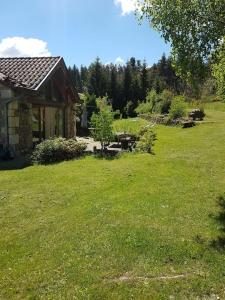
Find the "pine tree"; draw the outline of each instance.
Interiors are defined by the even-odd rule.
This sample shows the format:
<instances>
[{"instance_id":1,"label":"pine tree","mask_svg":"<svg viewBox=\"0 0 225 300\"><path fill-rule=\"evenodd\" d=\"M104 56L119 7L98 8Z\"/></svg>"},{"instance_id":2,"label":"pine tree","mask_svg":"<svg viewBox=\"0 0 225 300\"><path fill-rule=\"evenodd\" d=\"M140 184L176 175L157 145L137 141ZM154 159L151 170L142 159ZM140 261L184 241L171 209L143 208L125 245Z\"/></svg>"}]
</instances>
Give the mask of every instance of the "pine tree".
<instances>
[{"instance_id":1,"label":"pine tree","mask_svg":"<svg viewBox=\"0 0 225 300\"><path fill-rule=\"evenodd\" d=\"M124 98L122 107L125 107L128 101L130 101L132 97L132 78L131 67L129 63L128 62L125 68L124 75L124 82L123 87L124 85L123 94Z\"/></svg>"},{"instance_id":2,"label":"pine tree","mask_svg":"<svg viewBox=\"0 0 225 300\"><path fill-rule=\"evenodd\" d=\"M98 56L94 63L93 62L89 68L89 93L94 94L98 97L102 97L106 95L107 90L106 89L106 79L104 75L103 68L103 67Z\"/></svg>"},{"instance_id":3,"label":"pine tree","mask_svg":"<svg viewBox=\"0 0 225 300\"><path fill-rule=\"evenodd\" d=\"M144 62L141 70L141 99L139 100L143 101L146 97L148 88L149 87L148 72L145 60Z\"/></svg>"}]
</instances>

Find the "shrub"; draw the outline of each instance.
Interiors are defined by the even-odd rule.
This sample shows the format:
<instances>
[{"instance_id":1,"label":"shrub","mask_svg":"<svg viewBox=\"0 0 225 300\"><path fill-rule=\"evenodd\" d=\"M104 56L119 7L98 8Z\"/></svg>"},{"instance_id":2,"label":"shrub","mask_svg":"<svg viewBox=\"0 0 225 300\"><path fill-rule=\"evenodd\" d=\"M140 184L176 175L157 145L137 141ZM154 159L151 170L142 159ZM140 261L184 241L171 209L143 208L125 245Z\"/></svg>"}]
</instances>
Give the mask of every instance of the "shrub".
<instances>
[{"instance_id":1,"label":"shrub","mask_svg":"<svg viewBox=\"0 0 225 300\"><path fill-rule=\"evenodd\" d=\"M174 96L172 92L168 90L164 90L160 95L160 101L158 103L157 112L161 114L168 114L171 106L172 100Z\"/></svg>"},{"instance_id":2,"label":"shrub","mask_svg":"<svg viewBox=\"0 0 225 300\"><path fill-rule=\"evenodd\" d=\"M146 102L139 103L139 104L135 111L139 114L159 113L160 114L168 114L171 104L172 100L174 96L173 93L168 90L164 90L162 93L158 94L157 94L155 90L150 90L152 91L148 92L146 99Z\"/></svg>"},{"instance_id":3,"label":"shrub","mask_svg":"<svg viewBox=\"0 0 225 300\"><path fill-rule=\"evenodd\" d=\"M143 102L139 103L139 104L135 111L136 111L137 115L138 114L152 113L153 112L155 107L158 100L158 95L155 90L150 90L152 91L149 91L146 97L146 102Z\"/></svg>"},{"instance_id":4,"label":"shrub","mask_svg":"<svg viewBox=\"0 0 225 300\"><path fill-rule=\"evenodd\" d=\"M152 147L154 146L154 142L156 139L156 134L153 130L149 128L144 128L146 129L142 129L140 133L141 134L139 140L136 145L136 150L142 152L152 153Z\"/></svg>"},{"instance_id":5,"label":"shrub","mask_svg":"<svg viewBox=\"0 0 225 300\"><path fill-rule=\"evenodd\" d=\"M42 164L46 164L63 161L64 160L68 160L79 157L83 154L86 148L86 144L84 143L78 142L74 139L67 139L59 137L61 138L51 138L42 142L36 146L34 151L33 152L31 159L33 163Z\"/></svg>"},{"instance_id":6,"label":"shrub","mask_svg":"<svg viewBox=\"0 0 225 300\"><path fill-rule=\"evenodd\" d=\"M198 119L199 120L203 120L205 116L204 108L202 106L201 108L195 109L190 112L189 112L188 116L194 120Z\"/></svg>"},{"instance_id":7,"label":"shrub","mask_svg":"<svg viewBox=\"0 0 225 300\"><path fill-rule=\"evenodd\" d=\"M221 98L225 103L225 43L223 38L223 42L219 48L219 50L216 55L216 62L213 66L212 71L213 71L212 73L215 79L216 79L217 95L221 97Z\"/></svg>"},{"instance_id":8,"label":"shrub","mask_svg":"<svg viewBox=\"0 0 225 300\"><path fill-rule=\"evenodd\" d=\"M173 99L169 113L170 119L172 119L172 120L184 117L186 114L186 107L185 98L182 96L175 96Z\"/></svg>"},{"instance_id":9,"label":"shrub","mask_svg":"<svg viewBox=\"0 0 225 300\"><path fill-rule=\"evenodd\" d=\"M91 125L93 128L91 132L92 136L96 141L100 141L101 145L101 148L102 152L104 151L106 144L113 140L113 133L112 129L113 123L113 114L110 109L110 107L103 107L98 114L94 113L91 118Z\"/></svg>"},{"instance_id":10,"label":"shrub","mask_svg":"<svg viewBox=\"0 0 225 300\"><path fill-rule=\"evenodd\" d=\"M138 107L135 110L137 114L144 114L151 113L152 111L152 103L148 102L141 102L143 103L139 103Z\"/></svg>"}]
</instances>

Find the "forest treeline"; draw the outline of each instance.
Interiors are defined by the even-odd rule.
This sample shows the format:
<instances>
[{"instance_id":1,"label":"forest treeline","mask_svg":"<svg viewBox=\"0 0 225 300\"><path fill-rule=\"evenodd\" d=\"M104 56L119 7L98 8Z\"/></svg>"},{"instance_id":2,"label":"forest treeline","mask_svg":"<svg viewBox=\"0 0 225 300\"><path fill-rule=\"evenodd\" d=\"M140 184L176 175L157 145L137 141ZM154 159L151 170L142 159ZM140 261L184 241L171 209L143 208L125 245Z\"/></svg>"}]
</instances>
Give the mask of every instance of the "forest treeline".
<instances>
[{"instance_id":1,"label":"forest treeline","mask_svg":"<svg viewBox=\"0 0 225 300\"><path fill-rule=\"evenodd\" d=\"M153 90L160 94L163 90L169 90L175 94L183 94L192 97L192 89L180 78L176 74L172 65L172 61L170 57L168 58L163 54L160 60L152 66L148 67L145 61L138 60L133 57L129 59L125 65L119 65L113 64L103 65L98 57L89 67L83 66L79 68L74 65L73 67L69 67L69 71L71 78L79 93L85 93L89 99L88 103L90 106L95 103L95 98L107 96L112 105L114 111L118 110L126 116L135 116L135 109L140 102L145 102L146 96L148 91ZM201 93L214 94L214 83L209 72L209 77L200 88Z\"/></svg>"}]
</instances>

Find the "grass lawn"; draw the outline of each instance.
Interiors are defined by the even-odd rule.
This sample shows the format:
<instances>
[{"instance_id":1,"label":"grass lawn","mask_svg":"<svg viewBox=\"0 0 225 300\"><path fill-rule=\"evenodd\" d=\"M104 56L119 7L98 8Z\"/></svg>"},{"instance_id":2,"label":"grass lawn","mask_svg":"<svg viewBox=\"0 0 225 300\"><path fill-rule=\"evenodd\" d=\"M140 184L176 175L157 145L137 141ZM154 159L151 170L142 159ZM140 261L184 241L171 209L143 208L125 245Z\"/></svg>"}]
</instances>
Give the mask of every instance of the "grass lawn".
<instances>
[{"instance_id":1,"label":"grass lawn","mask_svg":"<svg viewBox=\"0 0 225 300\"><path fill-rule=\"evenodd\" d=\"M113 131L116 133L123 132L135 135L138 135L141 127L145 127L148 123L146 120L139 118L132 118L128 119L121 119L114 121L113 127Z\"/></svg>"},{"instance_id":2,"label":"grass lawn","mask_svg":"<svg viewBox=\"0 0 225 300\"><path fill-rule=\"evenodd\" d=\"M220 230L225 218L220 218L221 224L216 221L219 209L216 203L218 196L225 194L225 109L214 105L214 109L207 110L207 122L190 129L160 126L156 127L157 139L154 149L155 155L143 154L127 154L118 159L110 160L102 160L91 157L49 166L33 166L22 170L0 171L0 299L148 299L214 299L218 296L225 300L225 249L219 244L211 242L224 234Z\"/></svg>"}]
</instances>

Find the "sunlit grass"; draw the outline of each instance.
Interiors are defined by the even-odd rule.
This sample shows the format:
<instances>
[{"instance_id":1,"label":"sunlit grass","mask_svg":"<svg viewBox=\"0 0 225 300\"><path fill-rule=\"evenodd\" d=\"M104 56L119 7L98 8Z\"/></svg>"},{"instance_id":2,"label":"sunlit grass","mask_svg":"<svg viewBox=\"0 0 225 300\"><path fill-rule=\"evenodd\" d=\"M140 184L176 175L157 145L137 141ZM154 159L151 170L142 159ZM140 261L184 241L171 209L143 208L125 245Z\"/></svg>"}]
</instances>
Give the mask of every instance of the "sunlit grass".
<instances>
[{"instance_id":1,"label":"sunlit grass","mask_svg":"<svg viewBox=\"0 0 225 300\"><path fill-rule=\"evenodd\" d=\"M218 212L216 201L217 197L225 192L225 112L222 108L220 111L207 111L206 122L189 129L175 127L157 126L157 139L154 149L155 155L143 154L126 154L115 160L96 159L92 157L48 166L35 166L20 170L0 171L0 299L206 299L225 298L224 285L225 250L211 247L211 242L221 234L215 218ZM145 121L119 120L114 125L118 131L125 127L137 131L139 126L146 124Z\"/></svg>"},{"instance_id":2,"label":"sunlit grass","mask_svg":"<svg viewBox=\"0 0 225 300\"><path fill-rule=\"evenodd\" d=\"M117 133L127 133L131 134L138 135L140 128L145 126L149 124L148 123L146 120L136 117L138 118L123 119L114 121L113 128L114 132Z\"/></svg>"}]
</instances>

